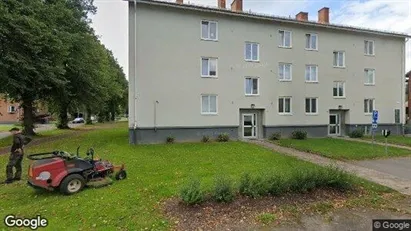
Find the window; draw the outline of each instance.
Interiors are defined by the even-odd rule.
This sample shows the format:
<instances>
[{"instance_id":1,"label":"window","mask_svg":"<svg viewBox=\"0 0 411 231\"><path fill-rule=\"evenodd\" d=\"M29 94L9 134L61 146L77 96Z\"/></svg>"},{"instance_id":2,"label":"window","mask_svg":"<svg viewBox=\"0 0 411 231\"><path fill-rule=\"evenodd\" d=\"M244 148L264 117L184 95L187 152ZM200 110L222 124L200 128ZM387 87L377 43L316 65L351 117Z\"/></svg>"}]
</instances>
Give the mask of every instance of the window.
<instances>
[{"instance_id":1,"label":"window","mask_svg":"<svg viewBox=\"0 0 411 231\"><path fill-rule=\"evenodd\" d=\"M201 106L202 114L217 114L217 95L202 95L202 102Z\"/></svg>"},{"instance_id":2,"label":"window","mask_svg":"<svg viewBox=\"0 0 411 231\"><path fill-rule=\"evenodd\" d=\"M315 50L319 49L317 47L318 44L317 39L317 34L306 34L306 49L311 50Z\"/></svg>"},{"instance_id":3,"label":"window","mask_svg":"<svg viewBox=\"0 0 411 231\"><path fill-rule=\"evenodd\" d=\"M17 112L16 111L15 106L12 105L8 107L8 112L11 113Z\"/></svg>"},{"instance_id":4,"label":"window","mask_svg":"<svg viewBox=\"0 0 411 231\"><path fill-rule=\"evenodd\" d=\"M217 58L202 58L201 67L201 76L204 77L217 77Z\"/></svg>"},{"instance_id":5,"label":"window","mask_svg":"<svg viewBox=\"0 0 411 231\"><path fill-rule=\"evenodd\" d=\"M205 40L217 40L217 22L211 21L202 21L201 23L202 27L201 38Z\"/></svg>"},{"instance_id":6,"label":"window","mask_svg":"<svg viewBox=\"0 0 411 231\"><path fill-rule=\"evenodd\" d=\"M307 82L318 82L318 66L316 65L306 65L305 76L306 83Z\"/></svg>"},{"instance_id":7,"label":"window","mask_svg":"<svg viewBox=\"0 0 411 231\"><path fill-rule=\"evenodd\" d=\"M334 59L333 62L334 67L345 67L345 52L341 51L337 51L333 52Z\"/></svg>"},{"instance_id":8,"label":"window","mask_svg":"<svg viewBox=\"0 0 411 231\"><path fill-rule=\"evenodd\" d=\"M291 114L291 97L280 97L278 100L278 113L281 114Z\"/></svg>"},{"instance_id":9,"label":"window","mask_svg":"<svg viewBox=\"0 0 411 231\"><path fill-rule=\"evenodd\" d=\"M291 81L292 79L292 65L288 63L279 63L279 80L282 81Z\"/></svg>"},{"instance_id":10,"label":"window","mask_svg":"<svg viewBox=\"0 0 411 231\"><path fill-rule=\"evenodd\" d=\"M344 98L345 96L345 82L339 81L335 81L333 84L333 97L338 98Z\"/></svg>"},{"instance_id":11,"label":"window","mask_svg":"<svg viewBox=\"0 0 411 231\"><path fill-rule=\"evenodd\" d=\"M248 61L259 61L259 45L258 43L246 42L245 45L245 60Z\"/></svg>"},{"instance_id":12,"label":"window","mask_svg":"<svg viewBox=\"0 0 411 231\"><path fill-rule=\"evenodd\" d=\"M364 54L367 55L374 55L374 41L369 40L365 40L364 43Z\"/></svg>"},{"instance_id":13,"label":"window","mask_svg":"<svg viewBox=\"0 0 411 231\"><path fill-rule=\"evenodd\" d=\"M250 77L246 77L245 80L245 94L248 95L258 95L259 93L259 80L258 78Z\"/></svg>"},{"instance_id":14,"label":"window","mask_svg":"<svg viewBox=\"0 0 411 231\"><path fill-rule=\"evenodd\" d=\"M375 103L375 99L364 99L364 113L369 114L371 114L373 112Z\"/></svg>"},{"instance_id":15,"label":"window","mask_svg":"<svg viewBox=\"0 0 411 231\"><path fill-rule=\"evenodd\" d=\"M317 114L317 106L318 108L317 102L317 98L306 98L305 101L305 108L306 114Z\"/></svg>"},{"instance_id":16,"label":"window","mask_svg":"<svg viewBox=\"0 0 411 231\"><path fill-rule=\"evenodd\" d=\"M290 48L292 46L291 35L291 31L287 31L281 30L279 32L280 41L279 46L281 47L285 47Z\"/></svg>"},{"instance_id":17,"label":"window","mask_svg":"<svg viewBox=\"0 0 411 231\"><path fill-rule=\"evenodd\" d=\"M365 70L364 68L364 78L365 76L364 84L367 85L375 85L375 71L374 69L370 69L366 68Z\"/></svg>"}]
</instances>

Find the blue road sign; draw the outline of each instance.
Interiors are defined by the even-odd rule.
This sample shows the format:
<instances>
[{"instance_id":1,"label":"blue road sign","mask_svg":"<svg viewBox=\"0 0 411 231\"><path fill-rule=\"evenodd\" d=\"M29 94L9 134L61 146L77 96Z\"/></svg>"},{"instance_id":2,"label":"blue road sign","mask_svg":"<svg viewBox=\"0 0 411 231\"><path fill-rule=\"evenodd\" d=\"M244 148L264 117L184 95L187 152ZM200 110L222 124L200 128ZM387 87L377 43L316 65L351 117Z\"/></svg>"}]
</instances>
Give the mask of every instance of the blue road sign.
<instances>
[{"instance_id":1,"label":"blue road sign","mask_svg":"<svg viewBox=\"0 0 411 231\"><path fill-rule=\"evenodd\" d=\"M378 128L378 124L375 122L372 123L372 128L374 131Z\"/></svg>"},{"instance_id":2,"label":"blue road sign","mask_svg":"<svg viewBox=\"0 0 411 231\"><path fill-rule=\"evenodd\" d=\"M378 119L378 111L377 110L373 110L372 115L373 123L375 120L375 123Z\"/></svg>"}]
</instances>

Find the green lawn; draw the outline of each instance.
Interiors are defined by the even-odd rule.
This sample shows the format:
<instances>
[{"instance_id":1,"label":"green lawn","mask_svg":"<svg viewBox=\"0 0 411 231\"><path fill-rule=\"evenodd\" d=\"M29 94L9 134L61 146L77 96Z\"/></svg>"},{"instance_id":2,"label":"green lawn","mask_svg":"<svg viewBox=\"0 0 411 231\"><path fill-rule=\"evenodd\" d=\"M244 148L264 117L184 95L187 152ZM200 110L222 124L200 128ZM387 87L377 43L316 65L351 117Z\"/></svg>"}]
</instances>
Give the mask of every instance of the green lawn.
<instances>
[{"instance_id":1,"label":"green lawn","mask_svg":"<svg viewBox=\"0 0 411 231\"><path fill-rule=\"evenodd\" d=\"M47 230L143 230L168 230L170 223L160 214L159 207L161 201L170 197L178 195L179 190L185 180L192 176L200 177L205 188L209 188L214 178L218 174L228 175L238 180L241 174L245 172L271 171L279 171L285 174L290 173L296 168L300 169L321 167L289 157L274 153L267 149L251 144L240 142L216 143L191 143L129 146L128 141L127 125L122 123L121 127L93 131L68 139L61 140L27 149L27 153L49 151L58 149L75 152L78 145L82 146L81 153L85 153L87 147L94 147L98 156L109 159L115 163L125 163L128 171L128 179L116 182L112 186L98 189L89 189L72 196L63 196L57 193L37 193L23 182L11 185L1 185L0 196L0 217L4 217L8 214L15 214L25 217L32 217L39 214L50 220ZM7 156L0 156L0 166L6 167ZM4 171L0 171L0 180L5 179ZM26 173L28 160L24 159L24 170ZM385 188L372 186L376 190L386 190Z\"/></svg>"},{"instance_id":2,"label":"green lawn","mask_svg":"<svg viewBox=\"0 0 411 231\"><path fill-rule=\"evenodd\" d=\"M7 132L13 127L19 127L21 130L21 126L17 126L6 124L0 124L0 132Z\"/></svg>"},{"instance_id":3,"label":"green lawn","mask_svg":"<svg viewBox=\"0 0 411 231\"><path fill-rule=\"evenodd\" d=\"M282 146L294 148L301 151L309 152L321 155L327 157L335 159L346 160L358 160L388 157L404 156L411 155L411 151L409 150L391 147L388 147L388 156L385 152L385 147L378 145L374 145L369 144L332 138L317 138L313 139L301 140L288 139L284 139L274 142Z\"/></svg>"},{"instance_id":4,"label":"green lawn","mask_svg":"<svg viewBox=\"0 0 411 231\"><path fill-rule=\"evenodd\" d=\"M407 146L411 146L411 137L398 135L391 135L387 138L387 142L393 144L403 145ZM376 135L378 136L375 136L375 140L378 142L385 143L385 137L380 135ZM364 136L363 139L368 140L372 140L372 136Z\"/></svg>"},{"instance_id":5,"label":"green lawn","mask_svg":"<svg viewBox=\"0 0 411 231\"><path fill-rule=\"evenodd\" d=\"M38 135L33 137L33 141L34 140L45 138L68 133L73 132L73 130L64 130L52 129L54 130L43 131L38 133ZM5 148L3 147L11 146L12 142L12 138L13 137L9 136L8 137L0 139L0 148Z\"/></svg>"}]
</instances>

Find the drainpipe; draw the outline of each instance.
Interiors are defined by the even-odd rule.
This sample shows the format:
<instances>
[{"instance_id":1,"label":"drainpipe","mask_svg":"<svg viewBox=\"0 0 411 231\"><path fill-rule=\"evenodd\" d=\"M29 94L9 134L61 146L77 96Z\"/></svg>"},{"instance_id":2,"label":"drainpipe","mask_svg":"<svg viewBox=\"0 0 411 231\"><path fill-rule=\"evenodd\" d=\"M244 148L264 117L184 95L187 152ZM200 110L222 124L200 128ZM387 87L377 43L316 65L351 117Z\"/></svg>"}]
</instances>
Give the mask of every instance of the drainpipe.
<instances>
[{"instance_id":1,"label":"drainpipe","mask_svg":"<svg viewBox=\"0 0 411 231\"><path fill-rule=\"evenodd\" d=\"M138 0L134 0L134 42L133 40L134 46L134 75L133 86L134 110L134 118L133 116L134 124L134 137L136 144L137 142L136 132L137 124L136 118L137 112L137 106L136 102L137 96L136 98L137 92L136 86L137 68L137 41L136 43L137 37L136 39L137 32L136 34L137 26L137 3L136 1Z\"/></svg>"},{"instance_id":2,"label":"drainpipe","mask_svg":"<svg viewBox=\"0 0 411 231\"><path fill-rule=\"evenodd\" d=\"M402 85L401 104L401 111L405 111L405 99L402 97L405 97L405 81L406 79L405 74L406 76L405 64L406 60L405 55L406 55L405 51L406 47L406 43L408 42L409 38L406 38L404 44L403 43L402 56L402 81ZM406 118L407 118L407 112L406 112L402 114L403 118L403 129L402 133L404 134L405 126L407 123L408 122ZM410 86L410 81L408 84L408 89ZM410 93L409 91L408 99L409 99L410 97ZM408 106L411 102L408 100L408 101ZM410 111L410 108L409 109Z\"/></svg>"},{"instance_id":3,"label":"drainpipe","mask_svg":"<svg viewBox=\"0 0 411 231\"><path fill-rule=\"evenodd\" d=\"M157 104L160 102L156 100L154 103L154 130L156 133L157 129Z\"/></svg>"}]
</instances>

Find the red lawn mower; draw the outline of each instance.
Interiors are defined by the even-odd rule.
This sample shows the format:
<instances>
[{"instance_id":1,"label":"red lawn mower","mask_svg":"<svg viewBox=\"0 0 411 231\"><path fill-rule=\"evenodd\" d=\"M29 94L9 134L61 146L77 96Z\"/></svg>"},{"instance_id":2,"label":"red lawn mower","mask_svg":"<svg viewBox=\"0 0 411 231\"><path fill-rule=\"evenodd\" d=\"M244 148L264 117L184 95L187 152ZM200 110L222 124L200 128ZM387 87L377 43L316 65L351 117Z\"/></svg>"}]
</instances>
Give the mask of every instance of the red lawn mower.
<instances>
[{"instance_id":1,"label":"red lawn mower","mask_svg":"<svg viewBox=\"0 0 411 231\"><path fill-rule=\"evenodd\" d=\"M63 151L55 151L47 153L41 153L28 155L27 158L31 160L28 172L28 185L38 189L46 189L51 191L58 190L63 194L70 195L81 191L85 186L96 187L105 186L112 183L111 177L114 176L116 180L123 180L127 176L124 164L120 165L114 165L109 161L98 159L94 159L94 149L90 148L87 152L87 157L83 158L79 157L79 148L78 146L76 155Z\"/></svg>"}]
</instances>

